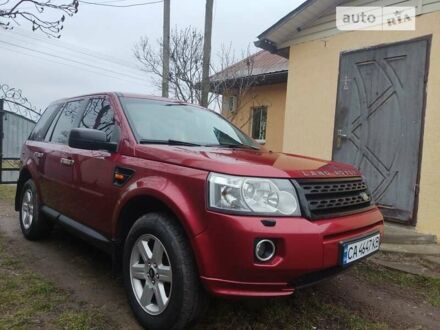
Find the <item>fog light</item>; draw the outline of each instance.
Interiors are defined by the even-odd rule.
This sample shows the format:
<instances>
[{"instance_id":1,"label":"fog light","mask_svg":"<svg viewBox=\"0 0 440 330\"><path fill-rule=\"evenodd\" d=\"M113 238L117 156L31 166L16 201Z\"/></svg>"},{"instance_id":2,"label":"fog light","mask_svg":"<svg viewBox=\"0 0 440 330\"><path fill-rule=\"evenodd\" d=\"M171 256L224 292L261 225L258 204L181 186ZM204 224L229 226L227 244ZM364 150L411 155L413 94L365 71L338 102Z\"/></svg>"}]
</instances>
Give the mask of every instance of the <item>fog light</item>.
<instances>
[{"instance_id":1,"label":"fog light","mask_svg":"<svg viewBox=\"0 0 440 330\"><path fill-rule=\"evenodd\" d=\"M275 245L272 240L264 239L258 241L255 247L255 255L258 260L264 262L270 260L275 254L275 249L276 251Z\"/></svg>"}]
</instances>

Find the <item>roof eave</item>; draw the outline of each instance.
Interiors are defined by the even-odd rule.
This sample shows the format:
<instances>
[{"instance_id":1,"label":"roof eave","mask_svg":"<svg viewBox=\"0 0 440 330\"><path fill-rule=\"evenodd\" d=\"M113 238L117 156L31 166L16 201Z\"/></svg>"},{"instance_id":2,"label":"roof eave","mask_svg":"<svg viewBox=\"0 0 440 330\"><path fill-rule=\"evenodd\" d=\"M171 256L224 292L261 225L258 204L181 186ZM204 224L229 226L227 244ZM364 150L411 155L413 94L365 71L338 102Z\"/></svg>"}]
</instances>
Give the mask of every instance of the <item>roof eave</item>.
<instances>
[{"instance_id":1,"label":"roof eave","mask_svg":"<svg viewBox=\"0 0 440 330\"><path fill-rule=\"evenodd\" d=\"M268 34L274 30L278 28L287 21L289 20L299 12L301 11L317 0L308 0L306 1L283 17L259 35L258 36L257 38L261 40L262 39L266 39Z\"/></svg>"},{"instance_id":2,"label":"roof eave","mask_svg":"<svg viewBox=\"0 0 440 330\"><path fill-rule=\"evenodd\" d=\"M325 12L334 6L336 6L347 0L329 0L325 1L311 0L307 0L298 7L285 16L258 36L259 40L255 43L257 47L265 48L270 46L270 51L279 54L280 49L286 48L286 45L290 45L295 38L297 33L301 32L305 27L309 26Z\"/></svg>"},{"instance_id":3,"label":"roof eave","mask_svg":"<svg viewBox=\"0 0 440 330\"><path fill-rule=\"evenodd\" d=\"M286 83L288 76L288 70L284 70L275 72L256 75L221 81L210 81L210 91L217 94L223 94L227 90L233 90L244 84L249 84L249 87L254 87L274 84L281 83Z\"/></svg>"},{"instance_id":4,"label":"roof eave","mask_svg":"<svg viewBox=\"0 0 440 330\"><path fill-rule=\"evenodd\" d=\"M278 49L277 45L271 41L267 39L262 39L254 42L254 45L259 48L263 49L270 52L270 53L278 55L288 59L289 57L289 50L288 46L287 48Z\"/></svg>"}]
</instances>

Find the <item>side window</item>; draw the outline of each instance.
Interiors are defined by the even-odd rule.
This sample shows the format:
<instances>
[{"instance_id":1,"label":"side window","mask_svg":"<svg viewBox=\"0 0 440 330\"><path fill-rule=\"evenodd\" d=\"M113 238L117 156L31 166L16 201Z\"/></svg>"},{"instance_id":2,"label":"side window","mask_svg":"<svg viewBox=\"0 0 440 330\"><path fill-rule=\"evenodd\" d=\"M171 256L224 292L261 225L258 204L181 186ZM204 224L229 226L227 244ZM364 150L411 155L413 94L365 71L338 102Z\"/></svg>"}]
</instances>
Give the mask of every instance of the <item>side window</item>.
<instances>
[{"instance_id":1,"label":"side window","mask_svg":"<svg viewBox=\"0 0 440 330\"><path fill-rule=\"evenodd\" d=\"M49 128L49 127L56 116L58 110L60 105L58 104L53 104L55 105L50 105L43 113L33 130L29 137L30 140L39 141L43 141L47 132Z\"/></svg>"},{"instance_id":2,"label":"side window","mask_svg":"<svg viewBox=\"0 0 440 330\"><path fill-rule=\"evenodd\" d=\"M252 138L256 139L258 141L265 141L266 137L267 117L267 107L265 106L262 106L258 107L252 108Z\"/></svg>"},{"instance_id":3,"label":"side window","mask_svg":"<svg viewBox=\"0 0 440 330\"><path fill-rule=\"evenodd\" d=\"M78 126L79 117L81 112L83 99L66 103L56 123L51 137L51 141L56 143L67 144L69 135L71 129Z\"/></svg>"},{"instance_id":4,"label":"side window","mask_svg":"<svg viewBox=\"0 0 440 330\"><path fill-rule=\"evenodd\" d=\"M106 132L107 142L118 142L115 139L117 134L114 134L115 128L115 123L114 112L110 105L108 101L105 97L99 97L90 99L87 104L84 112L80 121L79 128L87 128L100 130Z\"/></svg>"}]
</instances>

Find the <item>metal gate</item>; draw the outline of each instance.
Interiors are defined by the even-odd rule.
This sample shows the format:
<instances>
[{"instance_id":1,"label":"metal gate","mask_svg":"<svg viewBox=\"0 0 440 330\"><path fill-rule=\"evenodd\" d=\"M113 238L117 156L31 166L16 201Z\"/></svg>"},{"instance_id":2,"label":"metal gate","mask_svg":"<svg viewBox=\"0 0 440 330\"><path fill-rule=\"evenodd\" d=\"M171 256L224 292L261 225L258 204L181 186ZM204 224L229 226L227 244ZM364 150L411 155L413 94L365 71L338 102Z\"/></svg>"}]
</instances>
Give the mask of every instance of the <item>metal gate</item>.
<instances>
[{"instance_id":1,"label":"metal gate","mask_svg":"<svg viewBox=\"0 0 440 330\"><path fill-rule=\"evenodd\" d=\"M22 145L26 140L34 127L36 122L41 115L33 109L26 106L14 100L8 99L0 99L0 184L11 183L16 183L18 179L20 164L20 157Z\"/></svg>"},{"instance_id":2,"label":"metal gate","mask_svg":"<svg viewBox=\"0 0 440 330\"><path fill-rule=\"evenodd\" d=\"M414 223L416 210L422 135L423 135L424 100L428 69L429 39L421 39L345 53L341 55L337 106L336 110L333 160L355 164L365 176L375 200L386 218L406 223Z\"/></svg>"}]
</instances>

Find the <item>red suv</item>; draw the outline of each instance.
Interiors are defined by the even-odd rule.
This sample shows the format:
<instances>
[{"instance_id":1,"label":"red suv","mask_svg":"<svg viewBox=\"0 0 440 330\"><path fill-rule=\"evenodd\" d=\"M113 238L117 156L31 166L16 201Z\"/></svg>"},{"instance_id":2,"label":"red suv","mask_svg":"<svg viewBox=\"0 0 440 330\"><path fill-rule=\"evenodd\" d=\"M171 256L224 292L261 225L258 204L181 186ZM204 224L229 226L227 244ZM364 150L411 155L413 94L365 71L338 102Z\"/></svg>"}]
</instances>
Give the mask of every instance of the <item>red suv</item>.
<instances>
[{"instance_id":1,"label":"red suv","mask_svg":"<svg viewBox=\"0 0 440 330\"><path fill-rule=\"evenodd\" d=\"M147 328L181 328L196 318L206 305L206 293L227 297L270 297L291 295L297 288L309 285L343 270L356 261L377 251L383 231L383 217L375 206L362 175L353 166L300 156L273 152L265 149L215 112L193 105L166 99L118 93L102 93L61 100L49 105L24 146L22 152L22 167L17 187L15 207L20 213L20 225L25 237L34 241L48 234L53 224L59 224L111 254L115 265L121 266L130 305L140 323Z\"/></svg>"}]
</instances>

